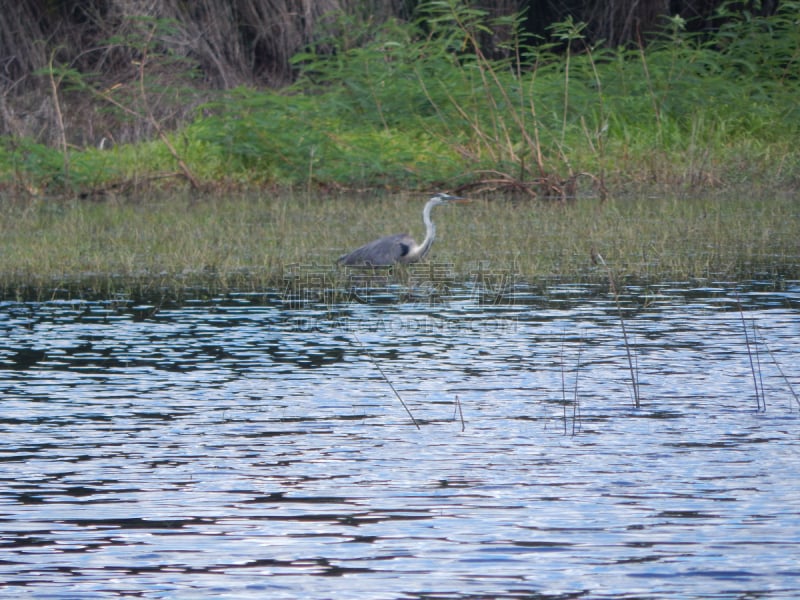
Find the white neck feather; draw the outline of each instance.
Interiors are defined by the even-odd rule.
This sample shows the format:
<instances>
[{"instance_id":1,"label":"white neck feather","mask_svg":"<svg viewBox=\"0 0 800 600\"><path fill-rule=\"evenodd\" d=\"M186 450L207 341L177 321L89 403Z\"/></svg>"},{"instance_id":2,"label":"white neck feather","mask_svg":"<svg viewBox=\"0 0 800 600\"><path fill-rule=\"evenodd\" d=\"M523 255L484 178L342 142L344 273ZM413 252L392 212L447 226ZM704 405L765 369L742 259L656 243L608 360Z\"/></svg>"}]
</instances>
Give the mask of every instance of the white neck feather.
<instances>
[{"instance_id":1,"label":"white neck feather","mask_svg":"<svg viewBox=\"0 0 800 600\"><path fill-rule=\"evenodd\" d=\"M428 202L424 208L423 213L423 219L426 229L426 235L421 245L418 246L409 253L409 257L413 260L421 260L427 255L434 241L436 233L436 228L431 219L431 214L434 204L433 202Z\"/></svg>"}]
</instances>

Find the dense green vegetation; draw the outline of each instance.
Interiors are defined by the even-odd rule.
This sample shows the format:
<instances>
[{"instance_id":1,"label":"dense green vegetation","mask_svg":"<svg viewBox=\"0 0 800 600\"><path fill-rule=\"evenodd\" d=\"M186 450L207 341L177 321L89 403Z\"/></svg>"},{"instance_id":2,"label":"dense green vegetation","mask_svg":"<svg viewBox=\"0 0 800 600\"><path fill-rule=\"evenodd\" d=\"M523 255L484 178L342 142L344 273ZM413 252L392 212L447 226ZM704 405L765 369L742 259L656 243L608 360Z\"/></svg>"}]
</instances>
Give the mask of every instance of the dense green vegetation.
<instances>
[{"instance_id":1,"label":"dense green vegetation","mask_svg":"<svg viewBox=\"0 0 800 600\"><path fill-rule=\"evenodd\" d=\"M518 16L493 20L482 10L467 7L456 0L422 2L416 22L388 21L375 25L355 20L330 26L338 35L317 37L316 46L294 57L297 82L279 91L241 87L227 92L198 109L190 125L170 132L148 108L153 98L163 99L171 90L150 86L149 72L168 59L152 51L153 30L171 26L168 22L142 20L138 31L122 42L140 49L139 86L121 91L94 88L91 78L54 64L47 73L56 91L80 90L94 95L100 107L147 123L154 132L153 141L104 149L45 146L26 139L4 139L0 145L0 184L6 191L41 196L140 193L155 186L223 189L283 186L297 190L354 189L418 189L501 190L540 196L606 195L635 188L678 189L747 185L763 188L794 189L800 179L800 158L796 141L800 135L800 2L784 2L774 16L758 17L740 13L711 35L688 34L680 17L672 19L666 33L645 48L613 48L585 43L582 24L569 21L552 26L549 39L530 39L522 34ZM479 40L502 27L508 41L487 57Z\"/></svg>"}]
</instances>

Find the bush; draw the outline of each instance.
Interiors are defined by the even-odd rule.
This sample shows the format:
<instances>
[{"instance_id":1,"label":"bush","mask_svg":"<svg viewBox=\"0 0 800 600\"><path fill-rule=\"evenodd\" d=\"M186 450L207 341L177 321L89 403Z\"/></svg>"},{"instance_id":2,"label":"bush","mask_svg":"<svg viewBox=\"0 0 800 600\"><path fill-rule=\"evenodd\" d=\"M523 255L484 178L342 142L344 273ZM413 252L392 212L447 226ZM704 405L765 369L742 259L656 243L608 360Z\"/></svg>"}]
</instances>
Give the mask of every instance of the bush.
<instances>
[{"instance_id":1,"label":"bush","mask_svg":"<svg viewBox=\"0 0 800 600\"><path fill-rule=\"evenodd\" d=\"M548 40L532 39L522 34L521 16L497 19L458 0L430 0L419 5L417 21L376 23L344 20L329 23L332 31L293 59L300 76L295 84L280 91L237 88L202 106L192 124L176 134L162 134L162 143L143 144L137 152L119 150L111 162L95 151L73 152L65 158L30 143L4 145L4 176L71 190L108 185L125 178L176 171L191 181L336 187L369 187L506 189L533 195L567 197L576 193L578 180L593 182L597 193L604 193L606 181L622 187L630 182L677 186L713 185L741 179L741 164L747 164L748 176L791 185L798 180L795 140L800 132L798 60L800 56L800 4L788 1L774 16L729 18L716 35L689 34L681 18L672 18L665 34L646 48L591 47L585 40L583 24L569 20L552 26ZM490 57L481 42L501 29L505 42L494 46Z\"/></svg>"}]
</instances>

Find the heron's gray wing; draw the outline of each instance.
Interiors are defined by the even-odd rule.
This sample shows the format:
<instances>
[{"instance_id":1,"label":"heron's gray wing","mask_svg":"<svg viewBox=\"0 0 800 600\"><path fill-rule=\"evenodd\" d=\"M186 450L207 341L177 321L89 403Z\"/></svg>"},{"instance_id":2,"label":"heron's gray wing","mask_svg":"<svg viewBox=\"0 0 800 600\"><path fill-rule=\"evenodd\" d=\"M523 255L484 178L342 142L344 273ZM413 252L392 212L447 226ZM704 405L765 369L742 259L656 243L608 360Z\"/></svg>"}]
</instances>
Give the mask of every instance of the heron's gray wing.
<instances>
[{"instance_id":1,"label":"heron's gray wing","mask_svg":"<svg viewBox=\"0 0 800 600\"><path fill-rule=\"evenodd\" d=\"M401 260L416 244L409 234L397 234L377 239L339 258L337 263L347 265L389 266Z\"/></svg>"}]
</instances>

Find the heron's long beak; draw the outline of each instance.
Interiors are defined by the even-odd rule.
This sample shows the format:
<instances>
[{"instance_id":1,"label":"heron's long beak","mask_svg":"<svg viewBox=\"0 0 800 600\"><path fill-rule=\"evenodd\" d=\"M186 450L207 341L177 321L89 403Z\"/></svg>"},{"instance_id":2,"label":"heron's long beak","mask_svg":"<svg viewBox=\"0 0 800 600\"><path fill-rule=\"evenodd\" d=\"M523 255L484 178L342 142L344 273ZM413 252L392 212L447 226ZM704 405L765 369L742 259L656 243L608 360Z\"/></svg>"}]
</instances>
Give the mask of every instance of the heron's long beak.
<instances>
[{"instance_id":1,"label":"heron's long beak","mask_svg":"<svg viewBox=\"0 0 800 600\"><path fill-rule=\"evenodd\" d=\"M461 204L463 204L470 203L472 200L468 198L460 197L454 197L449 199L448 198L448 203Z\"/></svg>"}]
</instances>

